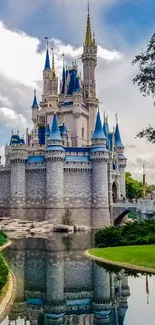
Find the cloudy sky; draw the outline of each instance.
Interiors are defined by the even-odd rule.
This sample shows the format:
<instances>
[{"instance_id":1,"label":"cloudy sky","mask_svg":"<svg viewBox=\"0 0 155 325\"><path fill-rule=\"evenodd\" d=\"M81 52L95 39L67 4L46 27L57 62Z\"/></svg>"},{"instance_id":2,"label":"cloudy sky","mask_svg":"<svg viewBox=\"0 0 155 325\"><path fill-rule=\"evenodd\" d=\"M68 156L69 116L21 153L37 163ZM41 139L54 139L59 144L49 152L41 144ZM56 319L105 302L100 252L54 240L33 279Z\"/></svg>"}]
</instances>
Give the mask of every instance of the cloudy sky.
<instances>
[{"instance_id":1,"label":"cloudy sky","mask_svg":"<svg viewBox=\"0 0 155 325\"><path fill-rule=\"evenodd\" d=\"M62 55L64 51L68 65L74 57L80 63L79 57L82 50L81 46L85 36L86 14L87 0L82 0L6 0L0 2L0 144L1 148L9 142L11 130L17 131L18 128L23 135L27 126L31 126L31 107L34 87L37 89L38 99L41 99L42 87L42 71L44 66L45 50L45 35L51 39L51 47L54 47L56 58L57 71L59 78L62 64ZM136 178L141 179L143 162L146 164L147 180L150 184L155 182L155 145L149 144L145 141L135 139L135 135L144 127L150 124L155 125L155 107L153 107L151 98L143 98L131 81L136 73L136 67L131 67L131 62L135 55L145 46L155 29L154 15L155 9L155 0L90 0L92 29L95 33L98 45L97 94L101 102L101 111L105 110L109 115L109 122L112 129L115 122L114 113L118 113L122 138L126 148L126 155L128 159L128 168Z\"/></svg>"}]
</instances>

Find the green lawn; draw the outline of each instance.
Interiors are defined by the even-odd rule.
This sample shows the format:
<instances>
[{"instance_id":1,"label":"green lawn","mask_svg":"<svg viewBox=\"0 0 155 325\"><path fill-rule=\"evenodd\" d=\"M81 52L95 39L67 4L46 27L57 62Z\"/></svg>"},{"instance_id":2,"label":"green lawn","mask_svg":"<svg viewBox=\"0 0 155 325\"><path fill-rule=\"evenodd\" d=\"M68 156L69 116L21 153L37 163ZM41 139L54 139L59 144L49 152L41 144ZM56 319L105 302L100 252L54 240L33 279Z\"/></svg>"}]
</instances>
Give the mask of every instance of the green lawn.
<instances>
[{"instance_id":1,"label":"green lawn","mask_svg":"<svg viewBox=\"0 0 155 325\"><path fill-rule=\"evenodd\" d=\"M155 269L155 245L144 245L140 246L125 246L117 247L99 248L89 249L89 253L94 256L102 258L116 262L120 262L124 264L128 264L147 268L151 268Z\"/></svg>"}]
</instances>

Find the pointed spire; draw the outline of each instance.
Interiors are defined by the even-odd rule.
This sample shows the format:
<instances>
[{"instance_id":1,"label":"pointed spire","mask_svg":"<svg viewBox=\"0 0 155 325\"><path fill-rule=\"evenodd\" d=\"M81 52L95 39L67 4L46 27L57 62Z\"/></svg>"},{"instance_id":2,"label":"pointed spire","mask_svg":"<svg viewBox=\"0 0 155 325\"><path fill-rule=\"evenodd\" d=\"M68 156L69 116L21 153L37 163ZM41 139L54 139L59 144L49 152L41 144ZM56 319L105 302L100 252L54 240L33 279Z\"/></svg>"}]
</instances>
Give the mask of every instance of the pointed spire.
<instances>
[{"instance_id":1,"label":"pointed spire","mask_svg":"<svg viewBox=\"0 0 155 325\"><path fill-rule=\"evenodd\" d=\"M85 44L88 48L89 47L93 45L92 34L91 28L90 15L89 10L90 12L89 5L89 0L88 1L88 9L87 20L86 35Z\"/></svg>"},{"instance_id":2,"label":"pointed spire","mask_svg":"<svg viewBox=\"0 0 155 325\"><path fill-rule=\"evenodd\" d=\"M100 112L98 111L97 115L95 128L94 133L92 137L92 140L102 139L106 139L106 137L104 133L101 121Z\"/></svg>"},{"instance_id":3,"label":"pointed spire","mask_svg":"<svg viewBox=\"0 0 155 325\"><path fill-rule=\"evenodd\" d=\"M48 49L48 37L45 37L46 41L47 39L46 48L46 52L45 65L44 70L50 70L51 69L50 66L49 52Z\"/></svg>"},{"instance_id":4,"label":"pointed spire","mask_svg":"<svg viewBox=\"0 0 155 325\"><path fill-rule=\"evenodd\" d=\"M39 106L37 102L36 91L35 89L34 91L34 96L33 103L31 107L31 108L35 109L33 108L38 108Z\"/></svg>"},{"instance_id":5,"label":"pointed spire","mask_svg":"<svg viewBox=\"0 0 155 325\"><path fill-rule=\"evenodd\" d=\"M63 63L62 78L62 88L61 93L64 94L65 93L65 89L66 77L65 64L64 57L64 53L62 54L63 58Z\"/></svg>"},{"instance_id":6,"label":"pointed spire","mask_svg":"<svg viewBox=\"0 0 155 325\"><path fill-rule=\"evenodd\" d=\"M119 148L124 148L124 144L123 146L122 141L121 139L119 127L118 122L118 117L116 113L115 118L116 116L116 122L115 135L115 139L116 147Z\"/></svg>"},{"instance_id":7,"label":"pointed spire","mask_svg":"<svg viewBox=\"0 0 155 325\"><path fill-rule=\"evenodd\" d=\"M104 111L104 118L103 131L106 137L106 146L108 150L109 148L109 128L107 120L106 114Z\"/></svg>"},{"instance_id":8,"label":"pointed spire","mask_svg":"<svg viewBox=\"0 0 155 325\"><path fill-rule=\"evenodd\" d=\"M62 138L61 138L58 124L56 112L53 117L52 127L51 130L50 135L48 139L48 140L52 140L57 141L55 140L62 141Z\"/></svg>"},{"instance_id":9,"label":"pointed spire","mask_svg":"<svg viewBox=\"0 0 155 325\"><path fill-rule=\"evenodd\" d=\"M55 60L54 55L53 48L51 48L52 52L52 68L50 74L50 79L53 80L54 80L56 75L55 70Z\"/></svg>"}]
</instances>

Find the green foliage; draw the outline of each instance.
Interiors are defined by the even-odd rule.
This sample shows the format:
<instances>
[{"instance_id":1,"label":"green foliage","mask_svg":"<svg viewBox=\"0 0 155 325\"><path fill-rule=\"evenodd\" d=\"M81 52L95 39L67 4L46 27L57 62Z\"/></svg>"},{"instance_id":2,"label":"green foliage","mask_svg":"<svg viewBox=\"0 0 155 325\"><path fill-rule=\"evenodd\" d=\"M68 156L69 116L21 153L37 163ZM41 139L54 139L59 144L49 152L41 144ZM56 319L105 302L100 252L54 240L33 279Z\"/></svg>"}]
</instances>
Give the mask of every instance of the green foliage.
<instances>
[{"instance_id":1,"label":"green foliage","mask_svg":"<svg viewBox=\"0 0 155 325\"><path fill-rule=\"evenodd\" d=\"M133 179L131 173L127 172L126 171L125 177L126 185L126 189L127 197L130 199L137 198L135 199L142 198L143 196L143 187L142 182L140 182L136 180Z\"/></svg>"},{"instance_id":2,"label":"green foliage","mask_svg":"<svg viewBox=\"0 0 155 325\"><path fill-rule=\"evenodd\" d=\"M3 232L1 230L0 235L0 246L1 246L7 242L7 235Z\"/></svg>"},{"instance_id":3,"label":"green foliage","mask_svg":"<svg viewBox=\"0 0 155 325\"><path fill-rule=\"evenodd\" d=\"M135 57L132 63L133 65L136 64L138 65L139 71L133 80L133 84L137 84L139 90L143 95L145 97L151 95L153 99L155 95L155 34L153 34L153 35L148 43L146 50L142 50L140 54L135 56ZM153 128L150 124L149 126L138 133L136 137L140 138L144 138L148 141L154 143L155 143L155 128ZM153 103L155 106L155 101Z\"/></svg>"},{"instance_id":4,"label":"green foliage","mask_svg":"<svg viewBox=\"0 0 155 325\"><path fill-rule=\"evenodd\" d=\"M0 256L0 293L1 291L1 290L6 283L8 279L8 275L9 271L8 268L1 255Z\"/></svg>"},{"instance_id":5,"label":"green foliage","mask_svg":"<svg viewBox=\"0 0 155 325\"><path fill-rule=\"evenodd\" d=\"M142 96L152 95L153 98L155 94L155 34L153 34L153 35L148 43L146 50L147 51L142 50L140 54L135 56L134 60L133 60L132 64L138 64L139 72L133 80L133 83L138 85L139 91L144 95Z\"/></svg>"},{"instance_id":6,"label":"green foliage","mask_svg":"<svg viewBox=\"0 0 155 325\"><path fill-rule=\"evenodd\" d=\"M137 220L137 216L136 213L132 212L129 212L128 215L129 220L130 219Z\"/></svg>"},{"instance_id":7,"label":"green foliage","mask_svg":"<svg viewBox=\"0 0 155 325\"><path fill-rule=\"evenodd\" d=\"M73 224L73 222L71 216L71 212L68 208L62 218L62 222L64 226L65 225L72 226Z\"/></svg>"},{"instance_id":8,"label":"green foliage","mask_svg":"<svg viewBox=\"0 0 155 325\"><path fill-rule=\"evenodd\" d=\"M98 231L95 235L95 247L101 248L102 247L126 246L133 245L141 245L154 244L155 242L155 221L153 220L149 220L151 221L146 220L141 222L136 221L128 223L117 228L113 226L107 227Z\"/></svg>"},{"instance_id":9,"label":"green foliage","mask_svg":"<svg viewBox=\"0 0 155 325\"><path fill-rule=\"evenodd\" d=\"M146 192L149 193L153 193L151 192L155 191L155 184L151 184L153 185L147 185Z\"/></svg>"}]
</instances>

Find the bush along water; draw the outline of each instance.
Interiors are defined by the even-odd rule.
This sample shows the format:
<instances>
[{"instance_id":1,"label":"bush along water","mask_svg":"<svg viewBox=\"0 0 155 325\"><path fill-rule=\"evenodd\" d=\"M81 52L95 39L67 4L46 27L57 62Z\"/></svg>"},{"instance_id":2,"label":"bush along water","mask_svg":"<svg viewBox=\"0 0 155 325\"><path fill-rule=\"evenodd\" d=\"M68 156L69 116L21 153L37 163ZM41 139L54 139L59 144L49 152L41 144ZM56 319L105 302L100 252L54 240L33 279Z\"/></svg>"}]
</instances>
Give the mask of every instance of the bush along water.
<instances>
[{"instance_id":1,"label":"bush along water","mask_svg":"<svg viewBox=\"0 0 155 325\"><path fill-rule=\"evenodd\" d=\"M7 235L5 233L1 232L0 233L0 246L4 245L7 241Z\"/></svg>"},{"instance_id":2,"label":"bush along water","mask_svg":"<svg viewBox=\"0 0 155 325\"><path fill-rule=\"evenodd\" d=\"M8 268L5 262L4 261L2 256L0 254L0 294L1 296L1 291L3 287L4 287L8 280L9 269Z\"/></svg>"},{"instance_id":3,"label":"bush along water","mask_svg":"<svg viewBox=\"0 0 155 325\"><path fill-rule=\"evenodd\" d=\"M143 221L141 222L135 221L131 223L128 223L117 228L113 226L105 227L105 228L98 231L95 235L95 247L101 248L104 247L122 246L137 245L155 244L155 221L151 220L152 221Z\"/></svg>"},{"instance_id":4,"label":"bush along water","mask_svg":"<svg viewBox=\"0 0 155 325\"><path fill-rule=\"evenodd\" d=\"M2 288L4 287L8 280L9 269L8 268L6 263L5 263L3 258L1 254L0 256L0 296L1 294ZM0 246L4 245L7 241L7 237L5 233L1 232L0 233Z\"/></svg>"}]
</instances>

